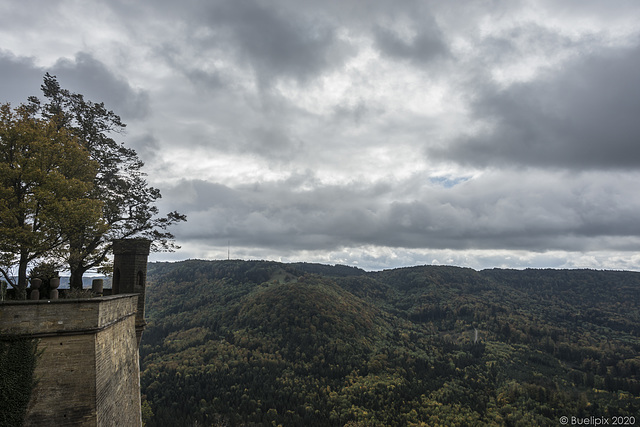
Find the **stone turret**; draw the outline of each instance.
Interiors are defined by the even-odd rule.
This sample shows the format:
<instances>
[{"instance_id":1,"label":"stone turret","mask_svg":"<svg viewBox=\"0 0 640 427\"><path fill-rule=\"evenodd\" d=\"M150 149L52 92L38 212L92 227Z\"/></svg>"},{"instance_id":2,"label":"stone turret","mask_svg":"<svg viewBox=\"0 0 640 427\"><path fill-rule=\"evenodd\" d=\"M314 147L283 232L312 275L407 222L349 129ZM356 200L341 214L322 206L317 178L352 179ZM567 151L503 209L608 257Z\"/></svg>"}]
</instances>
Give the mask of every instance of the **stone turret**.
<instances>
[{"instance_id":1,"label":"stone turret","mask_svg":"<svg viewBox=\"0 0 640 427\"><path fill-rule=\"evenodd\" d=\"M142 333L146 324L144 317L145 295L145 290L147 270L147 262L150 249L151 241L144 239L121 239L113 241L113 248L114 258L113 271L112 294L138 294L138 299L136 317L136 334L138 345L140 344Z\"/></svg>"}]
</instances>

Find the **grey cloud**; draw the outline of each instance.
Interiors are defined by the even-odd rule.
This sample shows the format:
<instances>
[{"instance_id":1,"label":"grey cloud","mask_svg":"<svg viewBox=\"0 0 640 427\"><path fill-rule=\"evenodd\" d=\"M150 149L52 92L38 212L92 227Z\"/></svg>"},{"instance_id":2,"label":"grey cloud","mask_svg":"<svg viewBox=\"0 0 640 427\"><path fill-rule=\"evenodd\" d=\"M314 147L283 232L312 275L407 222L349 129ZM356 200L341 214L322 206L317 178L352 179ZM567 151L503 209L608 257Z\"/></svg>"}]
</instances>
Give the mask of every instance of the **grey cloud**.
<instances>
[{"instance_id":1,"label":"grey cloud","mask_svg":"<svg viewBox=\"0 0 640 427\"><path fill-rule=\"evenodd\" d=\"M225 83L223 78L221 74L218 70L201 70L196 68L194 69L185 69L185 75L198 87L204 88L210 91L222 88Z\"/></svg>"},{"instance_id":2,"label":"grey cloud","mask_svg":"<svg viewBox=\"0 0 640 427\"><path fill-rule=\"evenodd\" d=\"M40 95L39 89L42 82L44 72L35 65L32 58L18 57L9 52L0 50L0 74L2 77L0 80L0 103L9 102L16 106L21 103L26 102L29 95Z\"/></svg>"},{"instance_id":3,"label":"grey cloud","mask_svg":"<svg viewBox=\"0 0 640 427\"><path fill-rule=\"evenodd\" d=\"M180 204L189 218L198 218L210 225L201 230L202 224L191 229L189 223L183 225L183 239L203 239L220 240L229 239L249 245L269 246L286 248L307 249L331 247L353 239L353 234L370 234L374 225L366 216L374 217L375 213L366 201L372 195L371 191L360 192L354 189L335 187L318 187L314 175L308 172L297 175L278 183L259 184L237 188L231 188L201 181L184 181L175 189L170 190L168 194L183 194L189 201L183 200Z\"/></svg>"},{"instance_id":4,"label":"grey cloud","mask_svg":"<svg viewBox=\"0 0 640 427\"><path fill-rule=\"evenodd\" d=\"M218 206L229 206L236 210L240 207L238 203L240 199L238 192L224 185L196 179L190 180L185 179L178 182L173 186L169 186L163 192L165 196L186 209L193 212L204 211L210 208Z\"/></svg>"},{"instance_id":5,"label":"grey cloud","mask_svg":"<svg viewBox=\"0 0 640 427\"><path fill-rule=\"evenodd\" d=\"M294 138L284 129L276 125L270 125L272 126L260 127L253 129L249 132L249 138L247 145L250 151L257 154L271 159L275 161L286 162L295 157L297 153L303 145L301 141Z\"/></svg>"},{"instance_id":6,"label":"grey cloud","mask_svg":"<svg viewBox=\"0 0 640 427\"><path fill-rule=\"evenodd\" d=\"M186 129L186 133L191 136L185 138L184 144L202 146L209 150L218 152L260 157L267 160L272 166L289 164L296 159L308 154L304 149L305 143L290 129L278 120L268 121L268 116L263 118L252 115L242 116L240 111L237 117L231 117L228 123L216 118L215 127L207 128Z\"/></svg>"},{"instance_id":7,"label":"grey cloud","mask_svg":"<svg viewBox=\"0 0 640 427\"><path fill-rule=\"evenodd\" d=\"M71 91L85 95L86 99L96 102L104 102L106 107L125 119L142 119L149 113L149 103L148 94L144 91L133 88L127 81L118 77L101 62L88 53L81 52L76 54L74 60L60 59L48 70L52 75L56 75L61 86Z\"/></svg>"},{"instance_id":8,"label":"grey cloud","mask_svg":"<svg viewBox=\"0 0 640 427\"><path fill-rule=\"evenodd\" d=\"M209 24L215 35L212 42L218 44L223 43L232 48L241 59L251 64L262 84L281 77L288 77L303 82L315 76L324 70L341 64L348 51L348 46L336 36L335 30L329 22L300 13L295 7L285 12L272 8L267 8L263 4L250 0L221 3L211 10Z\"/></svg>"},{"instance_id":9,"label":"grey cloud","mask_svg":"<svg viewBox=\"0 0 640 427\"><path fill-rule=\"evenodd\" d=\"M126 118L143 118L148 112L148 95L144 92L133 89L127 82L116 77L102 63L86 53L78 53L73 61L66 59L61 59L48 69L37 66L31 58L18 57L8 52L0 51L0 69L3 77L0 83L0 88L4 101L15 103L26 102L28 96L34 95L42 98L41 87L44 75L47 71L57 76L59 82L63 88L85 95L86 99L96 102L104 102L106 107L113 110L118 114Z\"/></svg>"},{"instance_id":10,"label":"grey cloud","mask_svg":"<svg viewBox=\"0 0 640 427\"><path fill-rule=\"evenodd\" d=\"M547 75L531 82L516 84L504 89L487 84L472 107L477 121L490 124L492 129L479 134L457 139L447 147L430 147L426 150L429 155L479 167L494 165L525 165L534 167L584 169L637 168L640 164L640 120L640 75L636 72L640 67L640 47L636 46L632 48L618 49L595 53L591 56L577 58L555 75Z\"/></svg>"},{"instance_id":11,"label":"grey cloud","mask_svg":"<svg viewBox=\"0 0 640 427\"><path fill-rule=\"evenodd\" d=\"M280 182L233 188L202 181L184 181L173 191L192 201L181 200L180 207L194 223L182 225L178 236L184 240L232 241L248 247L268 247L280 250L337 250L344 247L374 246L465 250L470 249L499 249L545 251L551 249L570 251L596 250L605 247L617 250L629 250L640 242L640 220L635 213L640 209L640 203L632 199L633 191L631 185L624 191L612 192L610 188L633 182L631 177L600 173L589 176L559 174L551 176L538 172L519 182L513 175L502 173L468 180L449 188L427 183L422 188L420 197L410 201L394 201L396 186L360 183L341 186L324 186L308 172ZM562 186L554 185L558 180L564 180Z\"/></svg>"},{"instance_id":12,"label":"grey cloud","mask_svg":"<svg viewBox=\"0 0 640 427\"><path fill-rule=\"evenodd\" d=\"M189 57L190 52L186 51L182 45L183 41L171 41L160 43L161 44L153 49L155 55L164 59L169 66L175 70L183 74L198 90L210 93L217 91L219 89L226 89L225 86L229 84L231 79L224 75L224 71L210 65L205 68L199 66L193 58ZM197 40L189 39L188 45L196 45L199 43Z\"/></svg>"},{"instance_id":13,"label":"grey cloud","mask_svg":"<svg viewBox=\"0 0 640 427\"><path fill-rule=\"evenodd\" d=\"M85 95L86 99L96 102L105 102L106 107L113 110L125 120L144 117L148 110L148 101L146 93L134 90L126 82L119 80L108 71L104 65L87 54L79 53L74 61L60 60L48 71L52 74L57 75L58 80L63 88ZM41 87L46 70L36 65L32 58L17 57L9 52L0 51L0 73L3 77L0 81L0 102L9 102L16 105L27 101L27 97L32 95L42 98ZM130 146L140 152L145 159L149 159L158 147L158 143L150 134L127 141Z\"/></svg>"},{"instance_id":14,"label":"grey cloud","mask_svg":"<svg viewBox=\"0 0 640 427\"><path fill-rule=\"evenodd\" d=\"M449 52L447 44L443 39L443 34L435 27L435 23L429 23L426 27L421 29L411 40L403 40L397 33L392 30L379 26L374 27L373 33L376 45L380 51L392 58L409 60L420 64L430 62L436 58L446 56Z\"/></svg>"},{"instance_id":15,"label":"grey cloud","mask_svg":"<svg viewBox=\"0 0 640 427\"><path fill-rule=\"evenodd\" d=\"M40 58L18 57L7 51L0 55L1 94L13 101L38 94L45 70L57 75L63 87L105 104L129 122L131 135L125 142L138 150L149 166L149 180L162 189L161 212L177 210L188 215L189 221L174 228L180 245L208 250L229 242L248 256L323 254L371 266L440 262L467 265L553 266L570 264L565 251L636 251L640 241L637 193L640 125L638 121L640 48L610 48L633 30L639 6L630 2L590 2L579 7L570 2L461 2L452 7L449 3L413 0L320 2L309 0L201 0L137 2L115 0L104 4L112 11L95 32L82 25L67 33L64 27L68 22L91 22L81 4L40 2L51 14L32 14L33 2L14 14L0 17L4 35L20 34L24 25L28 37L4 40L17 56L49 52ZM254 163L256 169L228 177L234 165L220 165L222 160ZM534 69L535 79L517 84L492 82L492 77L519 78ZM153 92L153 97L127 82L129 75ZM57 56L67 58L44 70L35 65L53 62ZM509 262L494 253L520 252ZM105 58L116 47L123 57ZM274 176L286 176L276 183L267 180ZM331 186L337 174L345 180ZM640 258L626 264L638 268ZM423 148L427 158L417 158Z\"/></svg>"},{"instance_id":16,"label":"grey cloud","mask_svg":"<svg viewBox=\"0 0 640 427\"><path fill-rule=\"evenodd\" d=\"M334 106L332 119L334 125L350 126L352 128L357 126L370 125L374 125L376 118L378 118L386 112L383 106L369 105L364 99L360 99L354 103L350 102L342 103Z\"/></svg>"},{"instance_id":17,"label":"grey cloud","mask_svg":"<svg viewBox=\"0 0 640 427\"><path fill-rule=\"evenodd\" d=\"M481 53L479 59L485 68L498 68L501 64L508 65L516 64L528 55L551 56L560 52L573 51L577 54L581 48L586 48L595 42L595 35L580 39L575 40L567 35L560 34L557 30L543 26L534 22L528 22L505 30L498 34L490 36L479 41L477 48Z\"/></svg>"},{"instance_id":18,"label":"grey cloud","mask_svg":"<svg viewBox=\"0 0 640 427\"><path fill-rule=\"evenodd\" d=\"M133 88L125 81L117 77L107 69L105 65L89 54L80 52L76 56L73 61L66 59L60 59L51 67L47 69L37 66L32 58L20 57L16 56L10 52L0 50L0 72L3 77L0 82L0 101L16 104L27 101L27 97L32 95L42 98L40 87L46 72L56 75L61 86L74 92L84 94L85 98L97 102L104 102L106 107L113 110L125 119L137 119L142 118L148 114L148 95L144 92Z\"/></svg>"},{"instance_id":19,"label":"grey cloud","mask_svg":"<svg viewBox=\"0 0 640 427\"><path fill-rule=\"evenodd\" d=\"M158 154L158 152L160 149L160 145L157 138L152 134L147 133L128 139L127 144L129 147L134 149L145 162L153 161Z\"/></svg>"}]
</instances>

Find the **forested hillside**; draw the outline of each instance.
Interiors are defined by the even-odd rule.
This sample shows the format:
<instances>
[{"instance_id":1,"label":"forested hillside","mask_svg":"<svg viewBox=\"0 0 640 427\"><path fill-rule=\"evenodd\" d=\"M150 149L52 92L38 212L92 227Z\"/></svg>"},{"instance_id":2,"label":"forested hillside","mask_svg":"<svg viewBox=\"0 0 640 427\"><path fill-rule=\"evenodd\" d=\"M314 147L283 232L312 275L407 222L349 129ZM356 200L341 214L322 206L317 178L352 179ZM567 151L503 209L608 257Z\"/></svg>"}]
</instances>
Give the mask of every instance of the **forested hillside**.
<instances>
[{"instance_id":1,"label":"forested hillside","mask_svg":"<svg viewBox=\"0 0 640 427\"><path fill-rule=\"evenodd\" d=\"M628 416L640 423L640 273L584 270L473 270L464 268L427 266L372 272L349 267L301 263L292 264L258 261L192 261L150 264L146 302L148 322L141 344L141 382L143 397L143 417L148 426L272 425L311 426L558 425L559 417Z\"/></svg>"}]
</instances>

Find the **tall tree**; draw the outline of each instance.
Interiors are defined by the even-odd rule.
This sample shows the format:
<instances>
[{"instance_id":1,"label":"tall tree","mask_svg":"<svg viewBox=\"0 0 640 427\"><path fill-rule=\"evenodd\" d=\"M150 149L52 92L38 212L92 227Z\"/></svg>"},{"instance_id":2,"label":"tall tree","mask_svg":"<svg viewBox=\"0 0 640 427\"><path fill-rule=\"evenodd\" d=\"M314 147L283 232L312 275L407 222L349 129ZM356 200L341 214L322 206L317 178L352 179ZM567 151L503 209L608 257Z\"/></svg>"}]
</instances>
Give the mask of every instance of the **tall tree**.
<instances>
[{"instance_id":1,"label":"tall tree","mask_svg":"<svg viewBox=\"0 0 640 427\"><path fill-rule=\"evenodd\" d=\"M134 237L145 237L153 240L153 250L172 250L176 247L173 241L174 236L167 230L170 225L186 220L185 216L175 211L161 217L155 203L161 196L160 191L147 183L142 168L144 164L138 157L135 151L114 140L112 136L123 132L125 125L114 112L105 108L104 103L95 103L84 99L83 95L61 88L56 78L47 73L41 88L47 101L44 105L37 97L29 97L31 111L56 122L58 129L75 136L99 167L94 181L93 197L103 203L103 218L108 228L90 226L69 234L69 250L67 260L71 274L71 288L82 288L82 275L88 270L100 266L105 260L114 239Z\"/></svg>"},{"instance_id":2,"label":"tall tree","mask_svg":"<svg viewBox=\"0 0 640 427\"><path fill-rule=\"evenodd\" d=\"M1 104L0 109L0 271L6 280L16 287L19 299L26 296L28 264L37 258L54 256L62 251L71 232L89 227L98 230L107 230L106 224L101 220L103 203L92 196L93 185L98 167L97 162L90 160L88 151L79 144L74 136L65 130L58 128L55 120L34 117L32 110L24 106L12 110L9 104ZM13 266L17 266L17 281L11 273Z\"/></svg>"}]
</instances>

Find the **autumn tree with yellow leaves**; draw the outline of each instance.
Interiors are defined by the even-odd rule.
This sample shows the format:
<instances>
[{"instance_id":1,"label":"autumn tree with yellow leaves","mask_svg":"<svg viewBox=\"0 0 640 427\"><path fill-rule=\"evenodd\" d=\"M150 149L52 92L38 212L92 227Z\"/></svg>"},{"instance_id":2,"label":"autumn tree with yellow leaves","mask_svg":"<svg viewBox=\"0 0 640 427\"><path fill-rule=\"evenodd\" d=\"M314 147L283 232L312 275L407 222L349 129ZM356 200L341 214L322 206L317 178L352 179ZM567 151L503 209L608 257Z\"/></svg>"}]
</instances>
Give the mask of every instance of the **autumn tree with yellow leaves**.
<instances>
[{"instance_id":1,"label":"autumn tree with yellow leaves","mask_svg":"<svg viewBox=\"0 0 640 427\"><path fill-rule=\"evenodd\" d=\"M57 127L54 119L37 118L31 109L23 105L14 109L8 104L1 104L0 109L0 273L17 291L17 298L26 298L28 263L40 258L61 256L71 237L78 230L90 228L101 233L108 227L102 219L103 202L91 196L98 167L97 162L90 159L89 154L71 133Z\"/></svg>"}]
</instances>

